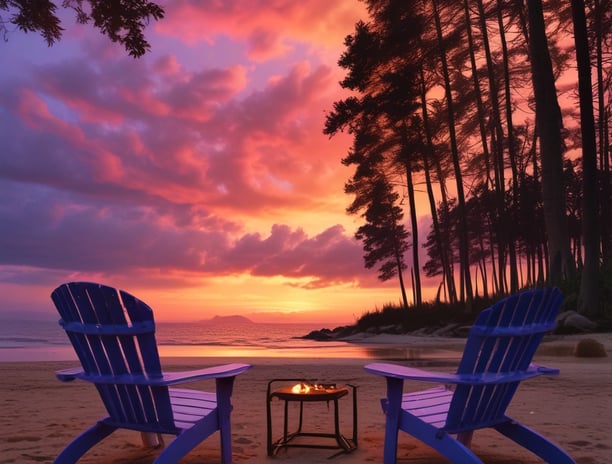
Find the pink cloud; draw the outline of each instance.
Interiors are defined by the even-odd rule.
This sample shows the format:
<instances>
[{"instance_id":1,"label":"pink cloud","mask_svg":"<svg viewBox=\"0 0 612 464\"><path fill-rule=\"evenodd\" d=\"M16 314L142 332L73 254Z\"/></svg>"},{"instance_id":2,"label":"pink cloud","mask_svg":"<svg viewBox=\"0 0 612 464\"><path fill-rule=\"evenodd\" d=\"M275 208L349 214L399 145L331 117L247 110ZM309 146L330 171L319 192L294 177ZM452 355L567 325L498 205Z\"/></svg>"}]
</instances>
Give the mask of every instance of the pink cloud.
<instances>
[{"instance_id":1,"label":"pink cloud","mask_svg":"<svg viewBox=\"0 0 612 464\"><path fill-rule=\"evenodd\" d=\"M296 183L305 187L308 196L329 186L324 165L339 166L339 158L329 156L329 147L320 150L312 149L326 144L326 138L321 134L324 115L323 110L325 103L318 96L319 88L329 85L330 74L328 68L320 67L312 72L306 64L299 64L281 79L275 81L262 91L255 93L240 103L221 109L217 119L211 123L230 121L225 130L220 127L218 133L226 135L225 156L215 157L215 165L211 166L211 173L221 175L232 173L227 183L233 188L248 188L250 194L261 196L262 200L267 197L286 197L287 189L299 197L301 189L296 189ZM254 207L253 196L247 196L250 207ZM323 179L312 174L323 175ZM237 178L235 168L239 169ZM241 181L240 185L236 185L237 180ZM228 162L233 168L228 169Z\"/></svg>"},{"instance_id":2,"label":"pink cloud","mask_svg":"<svg viewBox=\"0 0 612 464\"><path fill-rule=\"evenodd\" d=\"M53 132L59 135L58 136L81 141L83 140L82 131L78 129L75 131L71 125L55 115L53 113L48 102L43 99L40 95L31 89L26 88L22 88L17 91L16 111L19 116L32 130Z\"/></svg>"},{"instance_id":3,"label":"pink cloud","mask_svg":"<svg viewBox=\"0 0 612 464\"><path fill-rule=\"evenodd\" d=\"M131 62L122 60L110 67L100 66L48 65L44 69L43 91L76 115L76 121L53 120L63 127L46 122L45 131L62 137L66 153L77 153L90 168L90 176L109 184L128 185L133 192L141 191L176 203L201 202L250 215L297 206L321 204L321 199L341 188L344 180L339 165L340 150L330 155L329 141L322 134L325 107L330 104L326 89L335 84L330 68L322 66L312 69L309 63L300 62L289 69L286 75L278 76L265 87L241 99L234 98L246 84L245 69L240 66L182 74L182 79L177 79L173 72L150 78L133 77L116 80L113 76L143 70L143 64L133 69ZM67 76L90 84L71 87ZM175 68L174 60L165 60L166 67ZM150 66L154 69L164 64L157 60Z\"/></svg>"},{"instance_id":4,"label":"pink cloud","mask_svg":"<svg viewBox=\"0 0 612 464\"><path fill-rule=\"evenodd\" d=\"M173 202L201 201L254 215L263 210L272 211L294 205L321 204L321 199L341 188L345 178L338 160L346 152L333 149L331 157L329 141L321 134L325 110L331 106L330 95L337 86L333 70L326 66L313 67L305 61L297 62L284 74L278 74L263 88L237 99L248 83L247 69L241 65L186 72L172 55L153 61L149 69L163 71L152 78L144 61L135 65L130 61L121 59L109 66L85 66L67 63L45 67L45 91L74 111L89 125L86 136L92 143L106 146L99 154L117 176L114 182L125 183L129 178L129 185ZM291 16L302 14L285 5L291 12L272 6L272 10ZM69 80L76 76L87 85L72 86ZM75 144L74 149L84 149Z\"/></svg>"},{"instance_id":5,"label":"pink cloud","mask_svg":"<svg viewBox=\"0 0 612 464\"><path fill-rule=\"evenodd\" d=\"M189 119L195 122L205 121L213 115L216 108L229 101L246 86L246 70L241 66L236 66L226 69L208 69L188 76L182 82L174 83L161 92L160 98L164 101L166 105L172 108L173 115Z\"/></svg>"},{"instance_id":6,"label":"pink cloud","mask_svg":"<svg viewBox=\"0 0 612 464\"><path fill-rule=\"evenodd\" d=\"M326 112L338 96L339 71L334 67L345 35L350 32L364 4L353 0L298 2L277 1L225 2L176 0L167 6L168 17L151 28L154 50L137 62L91 31L84 35L71 55L24 68L20 79L2 78L0 124L4 144L0 159L0 188L6 201L0 207L2 261L0 265L23 269L23 279L46 281L68 275L102 280L165 287L189 285L207 286L210 278L246 275L303 288L379 285L374 272L363 269L361 245L353 239L344 210L349 200L341 191L349 175L340 163L351 141L342 136L330 141L322 132Z\"/></svg>"},{"instance_id":7,"label":"pink cloud","mask_svg":"<svg viewBox=\"0 0 612 464\"><path fill-rule=\"evenodd\" d=\"M315 236L309 236L301 229L292 229L286 225L274 225L267 237L256 233L248 233L232 238L236 229L230 222L202 228L206 223L195 224L191 213L189 223L177 227L173 220L165 221L158 210L141 206L123 205L119 198L114 202L83 202L85 196L73 197L71 205L49 197L47 191L41 190L30 194L30 201L20 201L18 210L12 200L18 198L18 191L5 196L10 201L0 208L0 215L7 220L0 243L10 243L12 247L4 247L4 264L55 269L70 269L76 272L96 272L102 275L126 276L138 272L146 272L162 269L219 276L245 273L257 276L299 278L310 278L321 286L335 285L342 282L353 282L368 276L358 264L360 244L345 236L342 227L334 226Z\"/></svg>"},{"instance_id":8,"label":"pink cloud","mask_svg":"<svg viewBox=\"0 0 612 464\"><path fill-rule=\"evenodd\" d=\"M245 2L237 0L220 2L209 0L183 0L174 2L167 9L167 19L156 24L156 31L162 34L176 36L190 45L200 41L214 43L215 36L226 35L246 40L248 44L248 55L257 61L285 55L293 49L291 40L341 48L344 37L351 32L357 20L364 17L365 6L353 0L340 0L333 2L326 0L311 0L307 2L288 2L284 0L256 0Z\"/></svg>"},{"instance_id":9,"label":"pink cloud","mask_svg":"<svg viewBox=\"0 0 612 464\"><path fill-rule=\"evenodd\" d=\"M247 53L249 57L255 61L263 61L278 56L283 56L290 52L292 48L285 41L284 43L275 31L263 28L255 28L248 38L249 48Z\"/></svg>"},{"instance_id":10,"label":"pink cloud","mask_svg":"<svg viewBox=\"0 0 612 464\"><path fill-rule=\"evenodd\" d=\"M170 78L181 75L182 68L176 57L172 55L165 55L154 61L152 68L151 66L152 71L166 78Z\"/></svg>"}]
</instances>

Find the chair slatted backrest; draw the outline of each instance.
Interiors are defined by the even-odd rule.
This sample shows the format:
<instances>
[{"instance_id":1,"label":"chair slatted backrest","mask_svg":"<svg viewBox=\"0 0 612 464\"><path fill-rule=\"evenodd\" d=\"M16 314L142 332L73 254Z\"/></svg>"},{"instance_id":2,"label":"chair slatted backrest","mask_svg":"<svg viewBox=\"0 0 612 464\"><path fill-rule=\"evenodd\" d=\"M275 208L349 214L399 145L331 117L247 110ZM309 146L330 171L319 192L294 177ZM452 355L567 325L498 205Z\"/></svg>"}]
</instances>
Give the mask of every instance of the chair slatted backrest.
<instances>
[{"instance_id":1,"label":"chair slatted backrest","mask_svg":"<svg viewBox=\"0 0 612 464\"><path fill-rule=\"evenodd\" d=\"M470 332L457 373L472 375L475 379L484 374L507 374L524 372L529 366L544 335L554 329L556 316L563 300L561 292L555 288L525 291L502 299L491 307L481 312ZM450 407L445 428L449 432L467 431L496 424L504 419L506 410L520 382L515 380L491 385L472 386L460 385L456 388Z\"/></svg>"},{"instance_id":2,"label":"chair slatted backrest","mask_svg":"<svg viewBox=\"0 0 612 464\"><path fill-rule=\"evenodd\" d=\"M129 385L112 382L113 378L134 376L161 377L162 371L155 336L155 325L151 308L143 302L126 292L95 283L75 282L61 285L50 295L61 316L60 324L65 330L87 375L105 376L104 382L95 384L113 423L145 431L169 432L175 430L169 395L167 387L151 387L144 385Z\"/></svg>"}]
</instances>

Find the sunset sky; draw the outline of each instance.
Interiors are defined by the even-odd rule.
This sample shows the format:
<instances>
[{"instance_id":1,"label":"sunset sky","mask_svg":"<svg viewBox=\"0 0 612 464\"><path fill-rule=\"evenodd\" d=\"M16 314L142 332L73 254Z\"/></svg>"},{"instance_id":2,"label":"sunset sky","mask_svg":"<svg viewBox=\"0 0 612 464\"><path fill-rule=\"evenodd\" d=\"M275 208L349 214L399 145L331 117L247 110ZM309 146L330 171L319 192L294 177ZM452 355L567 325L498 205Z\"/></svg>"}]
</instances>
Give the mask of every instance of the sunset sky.
<instances>
[{"instance_id":1,"label":"sunset sky","mask_svg":"<svg viewBox=\"0 0 612 464\"><path fill-rule=\"evenodd\" d=\"M281 0L166 0L166 17L146 30L153 49L137 61L90 26L77 26L70 12L64 12L64 39L49 49L40 35L13 31L0 46L3 61L0 76L0 190L0 315L35 312L56 317L48 294L59 284L77 279L100 282L129 291L152 306L158 320L197 320L219 315L244 314L257 321L301 321L351 323L364 312L401 299L396 281L380 284L375 270L364 270L361 244L352 237L361 220L344 213L351 199L342 190L352 171L341 164L351 141L346 135L330 139L322 133L325 115L343 95L338 84L344 73L336 66L345 39L359 19L367 19L363 4L357 0L311 0L304 2Z\"/></svg>"}]
</instances>

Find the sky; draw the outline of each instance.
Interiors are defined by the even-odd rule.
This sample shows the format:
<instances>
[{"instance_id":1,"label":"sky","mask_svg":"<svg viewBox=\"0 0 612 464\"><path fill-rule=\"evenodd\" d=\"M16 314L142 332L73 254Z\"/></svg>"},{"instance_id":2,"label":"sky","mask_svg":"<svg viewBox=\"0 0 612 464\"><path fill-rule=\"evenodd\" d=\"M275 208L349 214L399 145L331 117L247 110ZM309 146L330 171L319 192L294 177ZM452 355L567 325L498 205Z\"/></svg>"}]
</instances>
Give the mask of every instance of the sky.
<instances>
[{"instance_id":1,"label":"sky","mask_svg":"<svg viewBox=\"0 0 612 464\"><path fill-rule=\"evenodd\" d=\"M340 164L352 141L346 133L330 138L322 133L325 117L336 101L346 96L338 84L345 74L337 65L345 39L359 19L367 19L363 3L357 0L252 0L165 0L166 18L149 25L145 33L153 48L141 59L134 59L91 26L78 26L70 12L63 12L64 39L50 48L38 34L12 31L0 45L0 141L0 316L56 317L49 295L60 284L71 281L93 281L124 289L152 306L157 320L198 320L220 315L245 315L256 321L350 323L364 313L401 300L397 281L379 282L376 270L364 269L362 245L353 237L362 220L344 212L352 199L342 191L353 170Z\"/></svg>"}]
</instances>

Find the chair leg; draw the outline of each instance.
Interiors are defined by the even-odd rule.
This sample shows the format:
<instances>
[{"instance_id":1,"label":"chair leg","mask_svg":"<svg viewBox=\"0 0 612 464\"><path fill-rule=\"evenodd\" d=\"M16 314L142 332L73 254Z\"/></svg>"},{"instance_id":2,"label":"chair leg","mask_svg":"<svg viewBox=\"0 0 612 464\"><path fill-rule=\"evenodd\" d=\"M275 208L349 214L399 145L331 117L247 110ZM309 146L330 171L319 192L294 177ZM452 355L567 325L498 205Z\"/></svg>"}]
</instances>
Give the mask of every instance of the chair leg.
<instances>
[{"instance_id":1,"label":"chair leg","mask_svg":"<svg viewBox=\"0 0 612 464\"><path fill-rule=\"evenodd\" d=\"M385 439L384 446L384 464L396 464L397 458L398 432L402 430L435 449L439 453L446 457L454 464L483 464L481 460L468 448L453 437L447 434L438 435L438 430L415 416L403 412L401 407L403 388L403 380L387 376L387 399L383 401L383 409L386 414ZM461 439L471 438L471 432L462 433Z\"/></svg>"},{"instance_id":2,"label":"chair leg","mask_svg":"<svg viewBox=\"0 0 612 464\"><path fill-rule=\"evenodd\" d=\"M141 437L144 447L153 448L164 448L164 441L163 436L159 433L145 432L141 432Z\"/></svg>"},{"instance_id":3,"label":"chair leg","mask_svg":"<svg viewBox=\"0 0 612 464\"><path fill-rule=\"evenodd\" d=\"M401 409L401 402L403 390L403 380L387 377L387 399L382 401L383 410L386 414L385 437L384 441L383 460L384 464L395 464L397 459L397 452L399 425L399 421Z\"/></svg>"},{"instance_id":4,"label":"chair leg","mask_svg":"<svg viewBox=\"0 0 612 464\"><path fill-rule=\"evenodd\" d=\"M442 432L437 428L425 423L420 419L407 413L403 413L401 417L401 429L432 448L440 454L444 456L454 464L483 464L483 462L466 446L452 435ZM464 432L462 438L466 438L471 432Z\"/></svg>"},{"instance_id":5,"label":"chair leg","mask_svg":"<svg viewBox=\"0 0 612 464\"><path fill-rule=\"evenodd\" d=\"M222 464L232 464L231 426L230 417L232 407L230 398L235 377L216 378L216 388L217 410L205 417L192 427L182 431L163 451L154 462L154 464L174 464L179 462L181 458L201 442L219 429L220 434L221 448L221 460Z\"/></svg>"},{"instance_id":6,"label":"chair leg","mask_svg":"<svg viewBox=\"0 0 612 464\"><path fill-rule=\"evenodd\" d=\"M464 432L457 434L457 440L469 449L471 446L472 441L473 437L473 431L468 431L470 432Z\"/></svg>"},{"instance_id":7,"label":"chair leg","mask_svg":"<svg viewBox=\"0 0 612 464\"><path fill-rule=\"evenodd\" d=\"M221 460L222 464L231 464L232 458L231 414L232 409L231 400L233 385L235 377L229 377L227 378L220 378L216 380L217 401L219 425L221 453Z\"/></svg>"},{"instance_id":8,"label":"chair leg","mask_svg":"<svg viewBox=\"0 0 612 464\"><path fill-rule=\"evenodd\" d=\"M513 420L512 420L494 427L497 431L534 453L548 463L553 464L576 464L574 460L560 447L533 430Z\"/></svg>"},{"instance_id":9,"label":"chair leg","mask_svg":"<svg viewBox=\"0 0 612 464\"><path fill-rule=\"evenodd\" d=\"M185 430L174 438L163 450L154 461L154 464L176 464L195 447L216 431L218 427L217 417L209 416L198 424L190 428Z\"/></svg>"},{"instance_id":10,"label":"chair leg","mask_svg":"<svg viewBox=\"0 0 612 464\"><path fill-rule=\"evenodd\" d=\"M58 456L53 463L58 464L74 464L90 449L95 445L114 432L118 428L102 422L98 422L75 438Z\"/></svg>"},{"instance_id":11,"label":"chair leg","mask_svg":"<svg viewBox=\"0 0 612 464\"><path fill-rule=\"evenodd\" d=\"M454 437L445 433L440 439L435 434L431 434L427 440L425 437L416 437L450 460L454 464L483 464L483 462L468 448Z\"/></svg>"}]
</instances>

